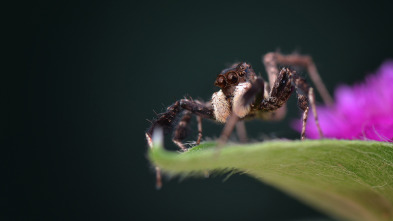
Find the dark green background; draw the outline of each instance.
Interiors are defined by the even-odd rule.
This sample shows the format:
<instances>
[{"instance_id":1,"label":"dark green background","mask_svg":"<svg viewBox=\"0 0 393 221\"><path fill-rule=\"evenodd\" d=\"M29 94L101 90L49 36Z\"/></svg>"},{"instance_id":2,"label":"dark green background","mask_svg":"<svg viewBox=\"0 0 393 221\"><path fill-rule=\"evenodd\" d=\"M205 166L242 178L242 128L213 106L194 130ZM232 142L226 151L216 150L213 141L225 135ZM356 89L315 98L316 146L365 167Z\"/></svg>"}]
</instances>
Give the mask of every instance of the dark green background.
<instances>
[{"instance_id":1,"label":"dark green background","mask_svg":"<svg viewBox=\"0 0 393 221\"><path fill-rule=\"evenodd\" d=\"M204 2L164 1L150 2L115 1L82 3L58 2L29 2L17 5L5 22L10 29L2 34L12 37L7 43L13 50L5 56L11 59L11 84L6 83L5 103L10 109L6 112L4 132L10 154L6 154L7 173L12 179L6 179L2 218L12 220L250 220L293 220L319 218L324 219L324 215L272 188L243 175L234 175L223 183L224 176L202 179L165 179L163 189L156 192L154 174L146 158L147 146L144 139L144 132L155 115L153 111L160 112L168 105L185 95L208 100L216 89L213 85L215 77L226 65L236 61L249 61L256 71L266 76L260 59L263 54L278 49L285 53L298 52L312 55L330 92L340 83L352 84L377 68L385 59L393 57L393 33L392 4L373 1L367 3L332 1L317 4L312 1ZM261 140L261 136L298 138L300 134L290 129L289 122L300 117L295 101L290 99L289 116L281 123L252 122L246 123L251 138ZM222 126L205 121L203 136L213 138L219 135ZM166 147L174 149L173 145L168 141Z\"/></svg>"}]
</instances>

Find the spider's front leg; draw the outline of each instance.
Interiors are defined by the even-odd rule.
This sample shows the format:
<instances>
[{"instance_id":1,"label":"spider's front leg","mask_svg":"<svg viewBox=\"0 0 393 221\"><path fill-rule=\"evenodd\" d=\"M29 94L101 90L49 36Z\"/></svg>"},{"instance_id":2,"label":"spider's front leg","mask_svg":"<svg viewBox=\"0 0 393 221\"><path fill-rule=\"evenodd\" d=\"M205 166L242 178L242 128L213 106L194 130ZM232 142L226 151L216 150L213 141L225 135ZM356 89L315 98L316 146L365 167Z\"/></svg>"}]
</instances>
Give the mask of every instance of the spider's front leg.
<instances>
[{"instance_id":1,"label":"spider's front leg","mask_svg":"<svg viewBox=\"0 0 393 221\"><path fill-rule=\"evenodd\" d=\"M187 102L190 100L184 100L181 102L181 106L183 104L185 111L183 112L183 116L180 121L177 125L174 131L174 135L172 141L179 147L184 151L186 150L182 142L188 135L189 129L188 125L191 119L191 115L194 113L196 114L197 121L198 137L196 143L198 145L199 145L202 137L202 117L207 118L211 118L211 116L210 115L206 116L204 115L210 110L206 110L206 105L198 101L191 101L191 103ZM199 112L203 112L204 113L201 117L201 113L197 114L199 109ZM193 112L189 110L187 110L187 108L193 110L195 111ZM201 106L198 107L198 106L194 104L194 102Z\"/></svg>"},{"instance_id":2,"label":"spider's front leg","mask_svg":"<svg viewBox=\"0 0 393 221\"><path fill-rule=\"evenodd\" d=\"M151 126L148 130L146 134L147 141L150 147L152 147L152 137L154 133L154 130L157 126L163 128L165 133L170 132L178 118L183 114L183 116L177 125L174 134L173 141L180 149L184 150L186 149L181 142L187 135L188 124L190 120L192 114L197 115L198 125L198 130L199 134L198 138L199 142L202 134L201 118L205 118L214 119L212 107L201 102L192 100L185 99L181 99L173 104L167 108L167 111L158 115L157 119L153 121Z\"/></svg>"},{"instance_id":3,"label":"spider's front leg","mask_svg":"<svg viewBox=\"0 0 393 221\"><path fill-rule=\"evenodd\" d=\"M186 151L187 148L183 146L182 140L183 140L188 136L189 128L188 126L191 119L191 112L186 110L184 112L183 110L183 115L181 119L177 125L174 131L172 140L178 147L184 151Z\"/></svg>"},{"instance_id":4,"label":"spider's front leg","mask_svg":"<svg viewBox=\"0 0 393 221\"><path fill-rule=\"evenodd\" d=\"M184 99L181 99L168 107L166 112L159 114L157 119L152 122L152 124L146 133L146 137L149 147L152 148L153 144L152 138L156 127L160 127L164 129L164 132L168 133L173 126L179 116L179 115L183 113L183 116L180 121L176 128L174 133L173 142L183 150L187 150L186 149L181 142L187 135L188 125L192 114L197 115L198 125L198 130L199 134L197 143L199 143L202 136L202 129L201 118L214 118L213 113L213 109L208 105L202 103L202 102ZM162 185L160 168L155 166L156 176L156 188L159 189Z\"/></svg>"}]
</instances>

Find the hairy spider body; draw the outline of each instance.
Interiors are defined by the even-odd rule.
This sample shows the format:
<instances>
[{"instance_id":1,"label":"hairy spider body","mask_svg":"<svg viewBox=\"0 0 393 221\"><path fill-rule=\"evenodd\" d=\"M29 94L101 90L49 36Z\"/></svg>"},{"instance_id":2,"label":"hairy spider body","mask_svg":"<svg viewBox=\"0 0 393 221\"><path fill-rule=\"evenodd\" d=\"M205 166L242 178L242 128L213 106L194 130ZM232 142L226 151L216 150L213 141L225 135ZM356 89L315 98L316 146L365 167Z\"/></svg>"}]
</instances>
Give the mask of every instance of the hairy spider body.
<instances>
[{"instance_id":1,"label":"hairy spider body","mask_svg":"<svg viewBox=\"0 0 393 221\"><path fill-rule=\"evenodd\" d=\"M301 66L307 68L308 72L326 103L331 103L331 99L319 76L314 64L310 57L297 55L282 55L278 53L269 53L264 56L263 60L268 76L268 83L261 77L257 76L251 66L244 62L238 63L233 65L229 68L223 70L216 78L214 84L221 89L214 93L209 102L204 102L188 99L182 99L177 101L167 108L166 112L159 114L146 133L146 136L149 146L152 147L152 138L154 130L157 126L163 128L165 132L169 132L174 128L173 142L182 150L187 150L181 142L187 137L188 126L192 114L197 116L198 124L198 136L197 145L200 141L202 136L202 117L226 124L219 140L219 145L225 143L232 132L235 126L238 126L238 132L240 140L246 140L244 125L240 124L241 120L259 118L265 120L280 120L285 116L286 110L286 103L292 93L295 91L297 95L298 106L303 112L303 125L301 135L302 141L305 137L305 127L310 106L312 108L317 126L321 137L323 136L319 126L315 105L315 99L313 89L309 87L305 80L294 71L288 68L278 69L278 64L289 66ZM157 167L157 182L159 179L159 173Z\"/></svg>"}]
</instances>

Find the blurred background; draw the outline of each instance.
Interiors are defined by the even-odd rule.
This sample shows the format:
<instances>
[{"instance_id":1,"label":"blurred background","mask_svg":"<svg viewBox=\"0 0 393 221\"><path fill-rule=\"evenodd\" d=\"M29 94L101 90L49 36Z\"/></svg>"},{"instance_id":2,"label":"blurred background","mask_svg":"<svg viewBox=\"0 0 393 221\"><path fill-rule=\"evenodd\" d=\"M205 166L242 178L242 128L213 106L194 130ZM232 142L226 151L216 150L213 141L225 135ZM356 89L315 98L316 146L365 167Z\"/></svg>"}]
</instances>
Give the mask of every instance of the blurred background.
<instances>
[{"instance_id":1,"label":"blurred background","mask_svg":"<svg viewBox=\"0 0 393 221\"><path fill-rule=\"evenodd\" d=\"M166 107L184 96L189 96L207 101L217 89L213 84L216 74L233 62L246 61L252 64L256 72L266 76L261 60L262 55L270 51L297 52L312 56L331 94L337 85L355 83L374 71L386 58L393 58L393 32L392 3L376 1L350 3L342 1L254 1L191 2L179 1L110 1L80 2L30 1L20 2L9 11L3 34L11 38L5 43L13 49L3 54L9 59L11 81L3 81L3 98L7 107L3 116L4 149L11 150L5 155L5 176L11 176L3 184L1 220L8 220L331 220L323 214L273 188L244 175L234 175L225 181L225 176L216 176L205 179L164 179L164 186L158 192L155 188L155 175L146 157L147 149L144 134L155 114L164 111ZM301 117L294 98L289 101L288 114L284 121L273 123L254 121L246 122L249 138L260 141L267 138L280 138L299 139L300 134L289 127L291 121ZM204 120L204 138L215 139L220 133L223 126ZM175 149L169 138L166 143L167 149ZM189 141L196 140L195 130ZM191 128L196 128L195 119Z\"/></svg>"}]
</instances>

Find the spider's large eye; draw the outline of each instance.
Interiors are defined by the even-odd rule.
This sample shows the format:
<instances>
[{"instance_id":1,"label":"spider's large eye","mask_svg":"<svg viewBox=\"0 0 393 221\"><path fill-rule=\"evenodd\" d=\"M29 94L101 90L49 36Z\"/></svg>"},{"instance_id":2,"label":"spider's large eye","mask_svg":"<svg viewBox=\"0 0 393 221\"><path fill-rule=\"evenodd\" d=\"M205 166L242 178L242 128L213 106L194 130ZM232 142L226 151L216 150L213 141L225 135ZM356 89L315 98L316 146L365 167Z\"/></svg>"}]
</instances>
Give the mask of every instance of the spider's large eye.
<instances>
[{"instance_id":1,"label":"spider's large eye","mask_svg":"<svg viewBox=\"0 0 393 221\"><path fill-rule=\"evenodd\" d=\"M224 88L226 85L226 81L224 76L223 75L219 75L216 80L215 83L215 85L221 88Z\"/></svg>"},{"instance_id":2,"label":"spider's large eye","mask_svg":"<svg viewBox=\"0 0 393 221\"><path fill-rule=\"evenodd\" d=\"M234 72L230 72L229 74L228 72L227 78L229 83L234 84L236 84L237 83L239 79L238 80L238 75Z\"/></svg>"}]
</instances>

